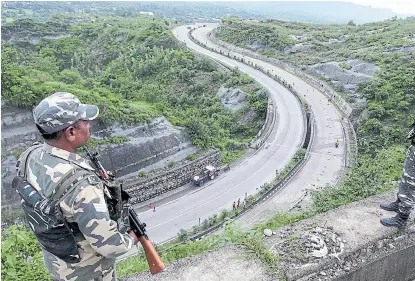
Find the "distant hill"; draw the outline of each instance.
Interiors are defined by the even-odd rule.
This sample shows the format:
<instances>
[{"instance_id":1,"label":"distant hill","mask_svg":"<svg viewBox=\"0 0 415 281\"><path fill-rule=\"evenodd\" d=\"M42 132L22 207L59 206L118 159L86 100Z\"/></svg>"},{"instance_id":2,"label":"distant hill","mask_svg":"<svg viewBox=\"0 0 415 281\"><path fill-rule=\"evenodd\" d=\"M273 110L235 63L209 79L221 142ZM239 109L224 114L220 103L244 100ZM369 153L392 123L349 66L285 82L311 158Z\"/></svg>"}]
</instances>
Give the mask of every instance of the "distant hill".
<instances>
[{"instance_id":1,"label":"distant hill","mask_svg":"<svg viewBox=\"0 0 415 281\"><path fill-rule=\"evenodd\" d=\"M173 18L183 23L209 21L215 21L228 16L238 16L244 19L252 18L261 19L269 18L318 23L334 23L343 24L351 20L358 24L384 20L396 16L401 16L388 9L381 9L344 2L323 2L319 1L311 2L48 2L44 1L40 2L2 2L2 23L10 22L16 19L25 17L44 18L51 17L54 13L85 14L97 15L102 14L114 16L133 17L138 15L140 11L152 12L156 17Z\"/></svg>"},{"instance_id":2,"label":"distant hill","mask_svg":"<svg viewBox=\"0 0 415 281\"><path fill-rule=\"evenodd\" d=\"M385 20L395 16L401 16L388 9L382 9L350 3L333 1L334 2L329 2L315 1L311 2L299 1L293 2L217 2L216 4L253 13L258 13L267 18L273 18L296 21L301 21L317 23L336 23L343 24L351 20L358 24Z\"/></svg>"}]
</instances>

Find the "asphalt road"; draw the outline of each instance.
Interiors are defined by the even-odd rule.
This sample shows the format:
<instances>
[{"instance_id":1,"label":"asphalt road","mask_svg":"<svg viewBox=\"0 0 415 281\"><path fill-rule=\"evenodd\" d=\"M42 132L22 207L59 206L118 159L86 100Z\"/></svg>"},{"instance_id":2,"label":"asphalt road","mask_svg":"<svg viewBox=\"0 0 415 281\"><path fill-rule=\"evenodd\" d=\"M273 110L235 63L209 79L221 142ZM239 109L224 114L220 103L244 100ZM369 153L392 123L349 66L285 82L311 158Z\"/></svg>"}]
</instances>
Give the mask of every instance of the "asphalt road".
<instances>
[{"instance_id":1,"label":"asphalt road","mask_svg":"<svg viewBox=\"0 0 415 281\"><path fill-rule=\"evenodd\" d=\"M299 102L288 90L261 72L234 60L207 50L193 43L187 36L188 30L186 26L181 26L173 30L174 35L191 49L233 67L237 66L239 70L246 73L255 79L268 90L277 107L277 121L268 140L263 147L250 157L244 160L240 165L216 180L212 184L204 186L171 201L166 200L163 205L156 206L156 211L149 210L139 213L140 219L146 223L149 236L155 243L160 243L174 237L182 228L187 229L199 223L199 217L202 221L225 208L230 209L233 201L243 197L245 193L252 194L263 184L272 180L275 176L276 169L280 170L287 164L301 144L304 128L304 123ZM321 93L295 76L267 63L254 59L249 59L287 80L298 92L304 93L306 101L311 105L316 124L315 138L310 159L288 185L266 204L261 205L244 216L240 223L248 225L254 220L263 219L277 209L286 209L302 196L305 189L332 184L336 182L343 168L343 137L339 114ZM207 39L206 34L213 28L211 24L206 27L195 30L193 35L201 41L211 44ZM340 139L340 148L334 148L335 139Z\"/></svg>"},{"instance_id":2,"label":"asphalt road","mask_svg":"<svg viewBox=\"0 0 415 281\"><path fill-rule=\"evenodd\" d=\"M251 61L274 74L277 74L290 83L297 92L301 93L312 109L315 121L315 136L309 160L296 176L290 181L288 185L275 196L265 203L260 205L237 220L240 224L249 228L255 224L265 221L278 211L287 210L296 202L306 190L310 190L336 184L340 177L344 166L344 151L345 147L343 130L340 121L341 115L322 93L294 75L268 63L232 52L230 52L230 56L244 57L247 61ZM196 39L210 47L225 50L213 44L209 39L207 35L217 24L208 24L205 28L196 29L192 34ZM338 148L333 147L337 139L341 142Z\"/></svg>"}]
</instances>

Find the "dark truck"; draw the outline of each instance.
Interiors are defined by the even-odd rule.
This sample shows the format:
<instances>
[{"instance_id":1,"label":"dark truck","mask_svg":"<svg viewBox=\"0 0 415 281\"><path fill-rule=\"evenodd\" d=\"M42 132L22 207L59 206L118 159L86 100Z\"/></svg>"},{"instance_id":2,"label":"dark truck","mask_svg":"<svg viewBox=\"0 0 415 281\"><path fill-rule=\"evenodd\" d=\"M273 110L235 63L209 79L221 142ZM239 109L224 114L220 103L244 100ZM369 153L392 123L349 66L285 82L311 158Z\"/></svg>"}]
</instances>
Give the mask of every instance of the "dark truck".
<instances>
[{"instance_id":1,"label":"dark truck","mask_svg":"<svg viewBox=\"0 0 415 281\"><path fill-rule=\"evenodd\" d=\"M209 165L205 167L205 169L197 176L196 176L193 178L193 182L195 185L202 186L204 185L204 183L210 180L213 180L216 176L220 175L220 168L212 166L213 165Z\"/></svg>"}]
</instances>

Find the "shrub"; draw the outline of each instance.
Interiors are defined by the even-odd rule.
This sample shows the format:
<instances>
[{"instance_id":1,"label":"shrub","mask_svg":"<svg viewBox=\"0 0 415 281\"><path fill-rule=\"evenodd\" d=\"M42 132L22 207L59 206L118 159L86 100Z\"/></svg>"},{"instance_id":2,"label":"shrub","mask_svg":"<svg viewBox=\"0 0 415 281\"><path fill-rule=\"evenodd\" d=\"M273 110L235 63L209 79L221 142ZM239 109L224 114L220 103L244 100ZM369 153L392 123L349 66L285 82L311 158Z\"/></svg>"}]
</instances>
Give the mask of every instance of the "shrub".
<instances>
[{"instance_id":1,"label":"shrub","mask_svg":"<svg viewBox=\"0 0 415 281\"><path fill-rule=\"evenodd\" d=\"M340 63L339 66L344 69L350 70L352 68L349 64L345 63Z\"/></svg>"},{"instance_id":2,"label":"shrub","mask_svg":"<svg viewBox=\"0 0 415 281\"><path fill-rule=\"evenodd\" d=\"M179 241L180 241L184 242L187 241L189 236L187 231L183 229L180 229L180 233L179 231L178 236Z\"/></svg>"},{"instance_id":3,"label":"shrub","mask_svg":"<svg viewBox=\"0 0 415 281\"><path fill-rule=\"evenodd\" d=\"M188 160L192 161L196 159L197 158L195 154L190 154L185 158Z\"/></svg>"},{"instance_id":4,"label":"shrub","mask_svg":"<svg viewBox=\"0 0 415 281\"><path fill-rule=\"evenodd\" d=\"M221 212L220 216L219 217L219 218L221 221L225 219L229 214L229 211L227 209L223 209Z\"/></svg>"},{"instance_id":5,"label":"shrub","mask_svg":"<svg viewBox=\"0 0 415 281\"><path fill-rule=\"evenodd\" d=\"M209 228L210 224L208 219L205 219L202 223L202 229L205 230Z\"/></svg>"},{"instance_id":6,"label":"shrub","mask_svg":"<svg viewBox=\"0 0 415 281\"><path fill-rule=\"evenodd\" d=\"M1 272L1 279L7 281L34 280L51 280L49 274L43 264L43 255L36 238L34 234L26 230L24 226L19 226L13 225L3 232L2 231L1 264L2 269Z\"/></svg>"}]
</instances>

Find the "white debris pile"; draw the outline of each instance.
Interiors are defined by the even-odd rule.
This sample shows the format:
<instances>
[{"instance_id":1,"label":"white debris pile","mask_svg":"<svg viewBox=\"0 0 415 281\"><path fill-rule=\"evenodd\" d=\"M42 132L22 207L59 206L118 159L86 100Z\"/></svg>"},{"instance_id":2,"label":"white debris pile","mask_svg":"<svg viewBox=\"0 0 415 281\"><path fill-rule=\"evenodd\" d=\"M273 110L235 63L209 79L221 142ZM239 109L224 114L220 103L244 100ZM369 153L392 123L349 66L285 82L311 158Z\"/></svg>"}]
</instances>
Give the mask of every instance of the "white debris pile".
<instances>
[{"instance_id":1,"label":"white debris pile","mask_svg":"<svg viewBox=\"0 0 415 281\"><path fill-rule=\"evenodd\" d=\"M300 234L293 232L290 227L281 229L275 234L280 236L281 240L270 248L270 251L274 254L280 256L284 262L299 264L304 264L317 262L317 260L333 257L339 258L340 254L344 251L345 243L346 241L341 239L339 235L335 233L332 229L328 228L315 227ZM270 231L265 230L263 235L269 236Z\"/></svg>"}]
</instances>

